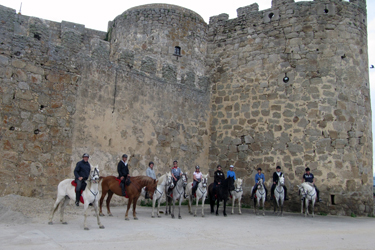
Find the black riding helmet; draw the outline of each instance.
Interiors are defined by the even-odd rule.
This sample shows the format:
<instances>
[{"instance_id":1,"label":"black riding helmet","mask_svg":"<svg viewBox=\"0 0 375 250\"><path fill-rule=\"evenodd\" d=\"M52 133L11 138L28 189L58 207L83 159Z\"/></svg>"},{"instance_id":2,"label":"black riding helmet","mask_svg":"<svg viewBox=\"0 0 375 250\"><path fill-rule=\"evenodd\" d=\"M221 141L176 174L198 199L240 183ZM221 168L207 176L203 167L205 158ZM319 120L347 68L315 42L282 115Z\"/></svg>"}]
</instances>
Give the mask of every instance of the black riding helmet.
<instances>
[{"instance_id":1,"label":"black riding helmet","mask_svg":"<svg viewBox=\"0 0 375 250\"><path fill-rule=\"evenodd\" d=\"M279 166L277 166L276 169L281 169L281 167Z\"/></svg>"},{"instance_id":2,"label":"black riding helmet","mask_svg":"<svg viewBox=\"0 0 375 250\"><path fill-rule=\"evenodd\" d=\"M151 164L155 165L154 164L151 160L148 165L150 166Z\"/></svg>"},{"instance_id":3,"label":"black riding helmet","mask_svg":"<svg viewBox=\"0 0 375 250\"><path fill-rule=\"evenodd\" d=\"M259 171L259 170L262 171L262 170L263 169L259 168L256 170Z\"/></svg>"},{"instance_id":4,"label":"black riding helmet","mask_svg":"<svg viewBox=\"0 0 375 250\"><path fill-rule=\"evenodd\" d=\"M308 166L305 170L306 172L311 170L310 169Z\"/></svg>"}]
</instances>

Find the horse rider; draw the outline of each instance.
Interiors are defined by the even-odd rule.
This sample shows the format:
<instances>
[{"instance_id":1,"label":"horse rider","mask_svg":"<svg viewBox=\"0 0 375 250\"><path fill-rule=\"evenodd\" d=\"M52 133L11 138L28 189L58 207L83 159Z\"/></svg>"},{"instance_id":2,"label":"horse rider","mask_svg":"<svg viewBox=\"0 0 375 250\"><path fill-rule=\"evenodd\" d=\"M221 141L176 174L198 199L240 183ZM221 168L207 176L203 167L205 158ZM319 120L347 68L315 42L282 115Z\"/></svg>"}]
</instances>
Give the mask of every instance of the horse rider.
<instances>
[{"instance_id":1,"label":"horse rider","mask_svg":"<svg viewBox=\"0 0 375 250\"><path fill-rule=\"evenodd\" d=\"M236 175L234 171L233 172L234 166L232 165L230 165L229 170L227 172L227 179L229 177L233 177L234 180L236 180Z\"/></svg>"},{"instance_id":2,"label":"horse rider","mask_svg":"<svg viewBox=\"0 0 375 250\"><path fill-rule=\"evenodd\" d=\"M271 189L271 195L270 200L273 200L274 195L274 191L278 182L280 177L282 176L284 177L283 173L281 171L281 167L279 166L276 167L276 172L273 173L273 183ZM283 186L284 190L284 200L290 200L287 197L287 189L285 185Z\"/></svg>"},{"instance_id":3,"label":"horse rider","mask_svg":"<svg viewBox=\"0 0 375 250\"><path fill-rule=\"evenodd\" d=\"M200 167L197 165L195 168L195 172L193 174L193 180L192 195L194 195L198 187L198 185L201 181L202 177L202 173L200 171Z\"/></svg>"},{"instance_id":4,"label":"horse rider","mask_svg":"<svg viewBox=\"0 0 375 250\"><path fill-rule=\"evenodd\" d=\"M87 180L90 174L91 168L91 167L88 161L89 157L88 153L84 153L82 157L83 159L77 163L75 169L74 168L75 181L77 185L76 188L76 197L75 206L79 206L80 199L81 195L81 191L82 189L83 191L86 186L86 184L85 180Z\"/></svg>"},{"instance_id":5,"label":"horse rider","mask_svg":"<svg viewBox=\"0 0 375 250\"><path fill-rule=\"evenodd\" d=\"M262 174L262 169L260 168L257 169L257 174L255 176L255 185L254 185L252 193L250 199L253 199L254 197L255 192L256 194L257 188L257 184L260 178L261 179L263 180L263 186L265 190L266 194L265 193L266 197L265 199L267 200L267 195L268 191L265 185L265 177L263 173Z\"/></svg>"},{"instance_id":6,"label":"horse rider","mask_svg":"<svg viewBox=\"0 0 375 250\"><path fill-rule=\"evenodd\" d=\"M173 160L173 166L171 170L171 172L173 179L172 178L174 186L175 188L176 186L178 181L182 175L182 171L181 170L178 166L178 163L176 159L174 162ZM169 190L168 195L170 195L173 188ZM184 189L184 197L186 198L185 190L185 186Z\"/></svg>"},{"instance_id":7,"label":"horse rider","mask_svg":"<svg viewBox=\"0 0 375 250\"><path fill-rule=\"evenodd\" d=\"M156 175L153 169L154 165L154 164L151 160L149 163L149 166L146 171L146 175L151 178L155 180L156 180ZM146 191L145 196L146 199L149 199L149 194L146 186L145 191Z\"/></svg>"},{"instance_id":8,"label":"horse rider","mask_svg":"<svg viewBox=\"0 0 375 250\"><path fill-rule=\"evenodd\" d=\"M319 195L320 191L317 188L315 184L315 180L314 175L310 172L310 168L308 166L305 170L305 174L304 172L302 179L302 183L305 182L307 182L312 183L315 188L317 195L317 202L321 202L323 200L321 200ZM301 199L302 201L304 197L302 197Z\"/></svg>"},{"instance_id":9,"label":"horse rider","mask_svg":"<svg viewBox=\"0 0 375 250\"><path fill-rule=\"evenodd\" d=\"M214 173L214 179L213 192L215 192L217 186L221 184L225 179L225 176L223 172L222 171L221 165L219 165L218 164L217 169Z\"/></svg>"},{"instance_id":10,"label":"horse rider","mask_svg":"<svg viewBox=\"0 0 375 250\"><path fill-rule=\"evenodd\" d=\"M128 156L125 154L122 155L122 160L120 160L118 164L117 169L119 175L118 178L121 179L120 185L122 190L122 196L126 196L125 187L125 183L129 173L128 165L127 160Z\"/></svg>"}]
</instances>

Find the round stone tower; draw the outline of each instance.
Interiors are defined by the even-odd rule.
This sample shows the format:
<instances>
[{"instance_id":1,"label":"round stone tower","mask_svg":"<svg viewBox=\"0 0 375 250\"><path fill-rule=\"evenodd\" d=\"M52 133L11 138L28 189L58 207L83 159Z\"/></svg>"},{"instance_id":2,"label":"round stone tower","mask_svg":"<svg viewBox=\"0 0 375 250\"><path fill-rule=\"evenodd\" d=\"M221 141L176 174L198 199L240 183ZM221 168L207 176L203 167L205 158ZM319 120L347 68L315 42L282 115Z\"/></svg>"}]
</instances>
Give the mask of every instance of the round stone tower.
<instances>
[{"instance_id":1,"label":"round stone tower","mask_svg":"<svg viewBox=\"0 0 375 250\"><path fill-rule=\"evenodd\" d=\"M149 76L162 78L166 81L180 83L191 87L200 88L205 91L207 87L207 79L204 75L205 61L207 46L206 37L207 25L202 18L196 13L192 11L178 6L165 4L150 4L132 8L117 16L113 21L109 23L108 38L111 44L111 60L116 61L125 67L129 67L142 72Z\"/></svg>"}]
</instances>

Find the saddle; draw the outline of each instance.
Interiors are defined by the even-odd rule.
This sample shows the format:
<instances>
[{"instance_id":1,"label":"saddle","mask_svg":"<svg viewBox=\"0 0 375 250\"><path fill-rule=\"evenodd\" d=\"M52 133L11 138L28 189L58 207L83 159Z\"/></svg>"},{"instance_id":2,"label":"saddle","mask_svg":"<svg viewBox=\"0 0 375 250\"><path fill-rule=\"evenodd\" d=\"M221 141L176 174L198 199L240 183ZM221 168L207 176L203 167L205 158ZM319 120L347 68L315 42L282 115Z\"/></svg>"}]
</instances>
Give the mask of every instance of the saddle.
<instances>
[{"instance_id":1,"label":"saddle","mask_svg":"<svg viewBox=\"0 0 375 250\"><path fill-rule=\"evenodd\" d=\"M116 178L116 179L118 182L121 189L120 183L121 185L121 179ZM129 198L127 192L126 193L125 198ZM126 182L125 180L125 184L128 186ZM126 178L129 179L129 178L130 177ZM128 181L130 182L130 180ZM129 184L130 184L131 183L129 183Z\"/></svg>"},{"instance_id":2,"label":"saddle","mask_svg":"<svg viewBox=\"0 0 375 250\"><path fill-rule=\"evenodd\" d=\"M81 195L85 189L85 188L87 184L84 182L82 184ZM75 188L75 193L76 191L77 184L74 179L71 183ZM80 196L80 201L83 205L84 203L84 201L82 196Z\"/></svg>"}]
</instances>

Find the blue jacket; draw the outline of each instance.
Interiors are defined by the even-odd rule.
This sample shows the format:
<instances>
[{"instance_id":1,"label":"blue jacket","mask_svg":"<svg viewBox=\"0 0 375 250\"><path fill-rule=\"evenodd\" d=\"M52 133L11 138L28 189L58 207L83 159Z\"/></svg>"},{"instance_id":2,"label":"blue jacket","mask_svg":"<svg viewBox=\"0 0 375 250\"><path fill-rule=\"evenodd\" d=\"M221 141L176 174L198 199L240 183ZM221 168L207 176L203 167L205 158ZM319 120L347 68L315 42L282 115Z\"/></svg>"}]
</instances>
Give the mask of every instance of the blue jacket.
<instances>
[{"instance_id":1,"label":"blue jacket","mask_svg":"<svg viewBox=\"0 0 375 250\"><path fill-rule=\"evenodd\" d=\"M228 170L227 173L227 179L229 177L233 177L234 179L235 180L236 180L236 176L234 171Z\"/></svg>"},{"instance_id":2,"label":"blue jacket","mask_svg":"<svg viewBox=\"0 0 375 250\"><path fill-rule=\"evenodd\" d=\"M85 162L84 160L77 162L74 172L75 178L78 179L79 177L83 177L83 180L87 180L90 174L91 168L89 162Z\"/></svg>"},{"instance_id":3,"label":"blue jacket","mask_svg":"<svg viewBox=\"0 0 375 250\"><path fill-rule=\"evenodd\" d=\"M255 176L255 182L257 183L259 179L263 179L263 185L265 182L265 177L263 173L262 172L259 176L258 172Z\"/></svg>"}]
</instances>

